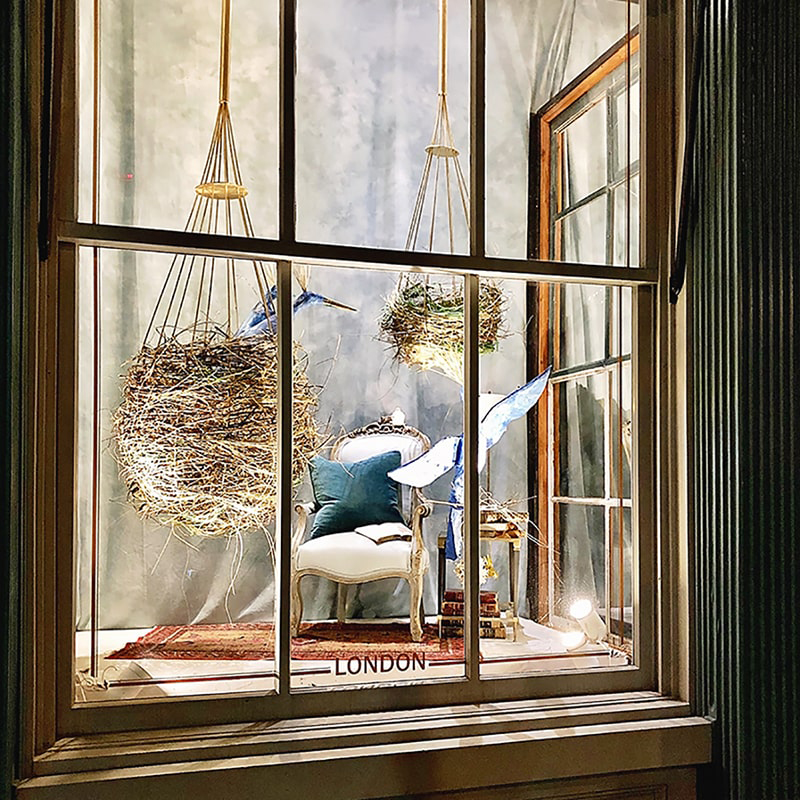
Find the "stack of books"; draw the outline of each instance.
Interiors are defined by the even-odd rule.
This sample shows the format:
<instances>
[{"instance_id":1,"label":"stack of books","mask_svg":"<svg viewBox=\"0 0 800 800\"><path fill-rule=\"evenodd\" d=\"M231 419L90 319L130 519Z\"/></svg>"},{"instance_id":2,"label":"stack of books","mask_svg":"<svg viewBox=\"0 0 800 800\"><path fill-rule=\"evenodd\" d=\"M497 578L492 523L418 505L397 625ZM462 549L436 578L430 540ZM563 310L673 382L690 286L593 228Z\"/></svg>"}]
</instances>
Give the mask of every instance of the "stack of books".
<instances>
[{"instance_id":1,"label":"stack of books","mask_svg":"<svg viewBox=\"0 0 800 800\"><path fill-rule=\"evenodd\" d=\"M442 612L440 619L440 638L447 638L462 637L464 633L464 623L465 607L463 590L446 590L444 594ZM480 596L480 619L479 628L481 638L489 638L502 639L506 638L506 632L504 624L500 617L500 612L496 592L481 591Z\"/></svg>"}]
</instances>

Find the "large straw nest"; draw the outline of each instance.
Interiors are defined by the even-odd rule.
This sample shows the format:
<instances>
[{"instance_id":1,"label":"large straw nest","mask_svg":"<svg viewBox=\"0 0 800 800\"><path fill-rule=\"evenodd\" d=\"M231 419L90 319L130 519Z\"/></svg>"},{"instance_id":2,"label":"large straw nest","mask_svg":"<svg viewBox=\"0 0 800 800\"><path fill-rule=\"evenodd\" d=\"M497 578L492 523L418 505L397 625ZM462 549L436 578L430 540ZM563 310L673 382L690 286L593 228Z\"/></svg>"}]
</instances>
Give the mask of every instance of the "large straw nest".
<instances>
[{"instance_id":1,"label":"large straw nest","mask_svg":"<svg viewBox=\"0 0 800 800\"><path fill-rule=\"evenodd\" d=\"M379 339L394 347L394 359L414 368L439 372L463 384L464 293L462 281L454 281L450 284L435 283L424 279L406 279L400 283L388 301L379 322ZM481 281L479 292L479 323L478 346L481 353L496 351L500 339L505 299L499 287L493 282Z\"/></svg>"},{"instance_id":2,"label":"large straw nest","mask_svg":"<svg viewBox=\"0 0 800 800\"><path fill-rule=\"evenodd\" d=\"M176 531L204 537L223 537L254 530L264 530L275 515L277 488L277 343L272 336L254 336L184 344L173 340L155 347L143 347L130 364L123 388L123 401L112 419L120 472L140 516L152 519ZM318 451L318 437L314 414L317 407L317 393L307 380L305 352L296 344L293 371L293 439L292 480L299 483L308 460Z\"/></svg>"}]
</instances>

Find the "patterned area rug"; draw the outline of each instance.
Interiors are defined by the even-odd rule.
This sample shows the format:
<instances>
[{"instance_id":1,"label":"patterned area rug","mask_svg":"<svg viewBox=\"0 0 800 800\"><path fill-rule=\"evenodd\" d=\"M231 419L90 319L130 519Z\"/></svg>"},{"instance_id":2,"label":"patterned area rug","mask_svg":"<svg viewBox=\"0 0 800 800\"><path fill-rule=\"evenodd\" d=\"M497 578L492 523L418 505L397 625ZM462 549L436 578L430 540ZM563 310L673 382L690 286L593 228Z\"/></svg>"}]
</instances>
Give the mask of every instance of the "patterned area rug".
<instances>
[{"instance_id":1,"label":"patterned area rug","mask_svg":"<svg viewBox=\"0 0 800 800\"><path fill-rule=\"evenodd\" d=\"M292 640L292 658L300 660L324 660L405 655L419 655L430 661L463 660L463 640L459 638L439 639L437 625L424 625L422 642L416 643L411 641L408 625L399 623L371 624L352 622L342 624L322 622L303 625L299 635ZM234 624L176 626L158 626L137 640L110 654L106 658L115 659L236 660L255 660L272 659L274 651L274 626L267 623L238 623Z\"/></svg>"}]
</instances>

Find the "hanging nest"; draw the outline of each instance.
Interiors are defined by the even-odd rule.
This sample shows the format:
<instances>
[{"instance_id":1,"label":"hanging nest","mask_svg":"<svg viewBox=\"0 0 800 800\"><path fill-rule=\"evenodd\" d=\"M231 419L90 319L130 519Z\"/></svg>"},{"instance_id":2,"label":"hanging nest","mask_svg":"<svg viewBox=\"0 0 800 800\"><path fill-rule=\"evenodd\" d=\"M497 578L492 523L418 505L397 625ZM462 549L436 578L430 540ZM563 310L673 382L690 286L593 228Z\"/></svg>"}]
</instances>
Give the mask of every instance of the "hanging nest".
<instances>
[{"instance_id":1,"label":"hanging nest","mask_svg":"<svg viewBox=\"0 0 800 800\"><path fill-rule=\"evenodd\" d=\"M463 384L464 291L462 281L455 281L451 284L432 283L424 279L405 279L400 282L385 306L379 325L379 339L393 347L395 360L414 368L439 372ZM501 325L506 300L500 288L493 282L481 281L479 292L479 353L495 352L501 337Z\"/></svg>"},{"instance_id":2,"label":"hanging nest","mask_svg":"<svg viewBox=\"0 0 800 800\"><path fill-rule=\"evenodd\" d=\"M266 527L275 515L277 491L277 344L273 336L254 336L182 343L172 339L154 347L144 346L130 363L123 389L123 401L113 417L113 430L121 476L140 516L170 527L176 531L204 537L223 537ZM309 460L318 450L319 440L314 416L317 406L317 391L307 381L305 352L295 344L293 378L293 439L292 480L297 485Z\"/></svg>"}]
</instances>

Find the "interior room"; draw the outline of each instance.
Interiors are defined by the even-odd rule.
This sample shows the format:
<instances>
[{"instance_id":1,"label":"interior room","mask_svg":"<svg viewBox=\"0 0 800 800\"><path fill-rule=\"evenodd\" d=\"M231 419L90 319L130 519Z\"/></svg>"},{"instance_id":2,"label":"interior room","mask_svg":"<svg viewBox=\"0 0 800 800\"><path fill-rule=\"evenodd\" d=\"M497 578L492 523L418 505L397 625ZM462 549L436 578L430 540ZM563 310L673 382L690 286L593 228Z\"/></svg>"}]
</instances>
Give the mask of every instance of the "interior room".
<instances>
[{"instance_id":1,"label":"interior room","mask_svg":"<svg viewBox=\"0 0 800 800\"><path fill-rule=\"evenodd\" d=\"M274 416L231 434L230 414L245 418L260 401L277 404L278 364L266 351L277 341L277 263L81 247L78 257L78 503L76 523L76 701L275 689L277 442ZM463 451L440 469L431 463L464 432L464 278L457 274L296 262L291 262L294 341L292 503L310 505L306 536L292 542L292 685L298 688L445 679L464 676ZM479 288L479 421L501 431L480 455L480 672L493 676L629 665L634 651L631 471L633 452L630 288L610 285L546 283L485 275ZM87 219L253 236L273 236L277 219L277 5L208 3L172 19L162 3L118 14L81 5L80 89L85 112L81 129L79 211ZM297 196L298 238L345 245L462 253L468 250L469 6L464 2L413 2L379 8L347 0L335 3L299 2L297 20ZM497 254L633 266L638 259L638 8L615 0L492 6L487 24L487 247ZM259 379L229 377L233 399L187 367L181 378L158 355L188 353L208 365L240 345L265 368ZM399 445L397 482L385 465L344 472L356 492L376 492L375 480L388 481L389 501L354 509L330 487L334 462L361 463ZM367 15L371 46L363 49L345 20ZM368 541L361 528L387 524L394 541ZM176 37L183 41L180 61L163 43ZM224 435L230 454L203 444ZM203 410L208 403L224 403L224 418ZM100 57L92 61L90 32L98 38ZM175 381L187 405L175 408ZM240 450L251 437L264 451Z\"/></svg>"}]
</instances>

